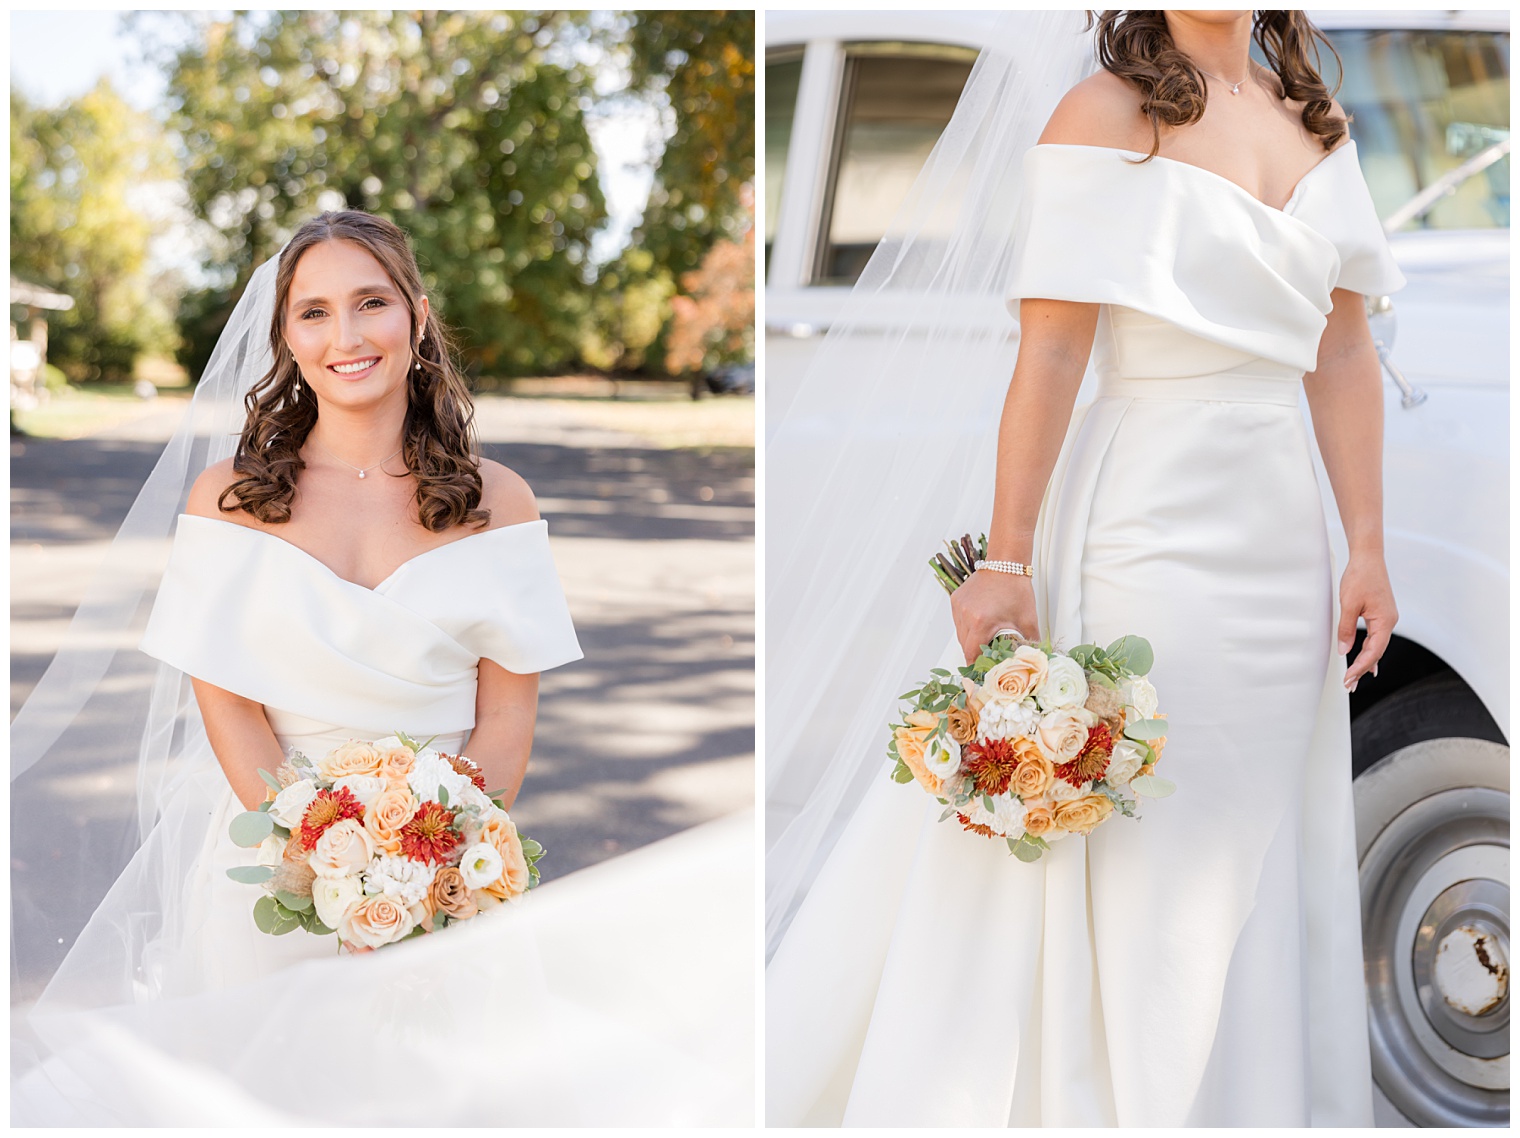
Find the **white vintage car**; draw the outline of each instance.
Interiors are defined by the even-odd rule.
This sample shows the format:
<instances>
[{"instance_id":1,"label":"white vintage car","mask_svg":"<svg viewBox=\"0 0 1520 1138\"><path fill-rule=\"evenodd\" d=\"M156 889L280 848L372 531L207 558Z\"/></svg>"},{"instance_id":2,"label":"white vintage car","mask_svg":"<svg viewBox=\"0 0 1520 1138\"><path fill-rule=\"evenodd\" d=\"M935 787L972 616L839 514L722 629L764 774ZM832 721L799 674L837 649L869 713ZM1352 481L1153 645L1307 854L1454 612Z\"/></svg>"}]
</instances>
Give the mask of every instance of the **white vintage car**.
<instances>
[{"instance_id":1,"label":"white vintage car","mask_svg":"<svg viewBox=\"0 0 1520 1138\"><path fill-rule=\"evenodd\" d=\"M1350 113L1364 172L1408 285L1394 297L1367 301L1386 368L1386 551L1402 619L1376 679L1365 678L1352 698L1354 764L1366 965L1379 1125L1476 1126L1508 1123L1508 797L1509 47L1507 10L1486 11L1309 13L1335 44L1345 70L1337 97ZM766 379L768 415L783 411L812 355L951 113L977 52L997 17L989 12L771 12L766 18ZM784 819L798 793L783 773L767 807Z\"/></svg>"}]
</instances>

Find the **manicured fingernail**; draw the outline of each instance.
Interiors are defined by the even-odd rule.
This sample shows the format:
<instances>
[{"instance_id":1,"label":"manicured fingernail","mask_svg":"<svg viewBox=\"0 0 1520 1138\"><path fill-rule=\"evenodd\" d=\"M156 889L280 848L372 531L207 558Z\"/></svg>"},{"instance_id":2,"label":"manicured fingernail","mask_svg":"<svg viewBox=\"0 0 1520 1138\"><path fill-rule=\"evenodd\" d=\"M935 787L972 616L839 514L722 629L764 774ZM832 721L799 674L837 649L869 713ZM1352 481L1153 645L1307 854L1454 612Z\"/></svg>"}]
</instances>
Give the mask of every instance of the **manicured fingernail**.
<instances>
[{"instance_id":1,"label":"manicured fingernail","mask_svg":"<svg viewBox=\"0 0 1520 1138\"><path fill-rule=\"evenodd\" d=\"M1375 677L1378 675L1378 667L1375 663L1371 671L1372 676Z\"/></svg>"},{"instance_id":2,"label":"manicured fingernail","mask_svg":"<svg viewBox=\"0 0 1520 1138\"><path fill-rule=\"evenodd\" d=\"M1349 693L1354 693L1357 689L1359 682L1359 677L1357 680L1353 680L1347 689Z\"/></svg>"}]
</instances>

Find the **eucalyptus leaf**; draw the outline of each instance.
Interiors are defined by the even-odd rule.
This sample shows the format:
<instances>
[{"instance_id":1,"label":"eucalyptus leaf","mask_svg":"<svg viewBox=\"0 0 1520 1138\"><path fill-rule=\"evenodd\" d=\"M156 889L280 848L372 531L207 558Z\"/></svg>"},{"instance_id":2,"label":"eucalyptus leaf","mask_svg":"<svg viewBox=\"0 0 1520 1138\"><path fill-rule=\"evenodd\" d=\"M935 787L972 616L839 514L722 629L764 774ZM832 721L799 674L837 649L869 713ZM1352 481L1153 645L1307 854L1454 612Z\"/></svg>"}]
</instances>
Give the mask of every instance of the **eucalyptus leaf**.
<instances>
[{"instance_id":1,"label":"eucalyptus leaf","mask_svg":"<svg viewBox=\"0 0 1520 1138\"><path fill-rule=\"evenodd\" d=\"M436 931L444 928L447 922L447 916L442 910L434 913L432 920L433 927Z\"/></svg>"},{"instance_id":2,"label":"eucalyptus leaf","mask_svg":"<svg viewBox=\"0 0 1520 1138\"><path fill-rule=\"evenodd\" d=\"M278 792L284 789L276 777L264 768L258 768L257 772L261 779L271 788Z\"/></svg>"},{"instance_id":3,"label":"eucalyptus leaf","mask_svg":"<svg viewBox=\"0 0 1520 1138\"><path fill-rule=\"evenodd\" d=\"M446 787L441 784L438 787L438 801L441 806L447 807L449 802L449 795Z\"/></svg>"},{"instance_id":4,"label":"eucalyptus leaf","mask_svg":"<svg viewBox=\"0 0 1520 1138\"><path fill-rule=\"evenodd\" d=\"M543 850L542 846L537 841L530 838L522 837L521 844L526 855L534 857L542 855Z\"/></svg>"},{"instance_id":5,"label":"eucalyptus leaf","mask_svg":"<svg viewBox=\"0 0 1520 1138\"><path fill-rule=\"evenodd\" d=\"M988 813L995 813L995 804L991 796L984 794L982 796L982 804Z\"/></svg>"},{"instance_id":6,"label":"eucalyptus leaf","mask_svg":"<svg viewBox=\"0 0 1520 1138\"><path fill-rule=\"evenodd\" d=\"M285 935L296 930L300 925L299 920L284 920L279 923L271 930L272 935L279 936Z\"/></svg>"},{"instance_id":7,"label":"eucalyptus leaf","mask_svg":"<svg viewBox=\"0 0 1520 1138\"><path fill-rule=\"evenodd\" d=\"M275 926L280 920L279 913L280 906L273 896L267 895L258 900L253 907L253 915L256 926L260 932L268 934L273 933Z\"/></svg>"},{"instance_id":8,"label":"eucalyptus leaf","mask_svg":"<svg viewBox=\"0 0 1520 1138\"><path fill-rule=\"evenodd\" d=\"M268 814L257 811L248 811L234 817L229 826L229 834L234 844L246 848L258 847L273 831L274 821Z\"/></svg>"},{"instance_id":9,"label":"eucalyptus leaf","mask_svg":"<svg viewBox=\"0 0 1520 1138\"><path fill-rule=\"evenodd\" d=\"M1175 792L1176 787L1173 782L1155 775L1141 775L1132 780L1129 785L1136 794L1151 798L1164 798Z\"/></svg>"},{"instance_id":10,"label":"eucalyptus leaf","mask_svg":"<svg viewBox=\"0 0 1520 1138\"><path fill-rule=\"evenodd\" d=\"M1022 839L1013 845L1012 852L1021 862L1031 863L1039 859L1043 851L1033 844Z\"/></svg>"},{"instance_id":11,"label":"eucalyptus leaf","mask_svg":"<svg viewBox=\"0 0 1520 1138\"><path fill-rule=\"evenodd\" d=\"M243 884L256 885L264 883L274 876L275 871L272 867L259 865L252 866L233 866L226 871L228 877L235 881Z\"/></svg>"},{"instance_id":12,"label":"eucalyptus leaf","mask_svg":"<svg viewBox=\"0 0 1520 1138\"><path fill-rule=\"evenodd\" d=\"M1168 728L1168 721L1160 718L1141 720L1127 726L1123 732L1126 737L1139 741L1147 741L1166 736Z\"/></svg>"},{"instance_id":13,"label":"eucalyptus leaf","mask_svg":"<svg viewBox=\"0 0 1520 1138\"><path fill-rule=\"evenodd\" d=\"M292 913L302 913L313 909L313 899L309 896L298 895L285 890L277 890L274 895L277 901Z\"/></svg>"},{"instance_id":14,"label":"eucalyptus leaf","mask_svg":"<svg viewBox=\"0 0 1520 1138\"><path fill-rule=\"evenodd\" d=\"M1153 650L1149 642L1142 637L1129 635L1122 637L1109 646L1106 654L1122 664L1127 671L1137 675L1147 675L1153 666L1154 660Z\"/></svg>"}]
</instances>

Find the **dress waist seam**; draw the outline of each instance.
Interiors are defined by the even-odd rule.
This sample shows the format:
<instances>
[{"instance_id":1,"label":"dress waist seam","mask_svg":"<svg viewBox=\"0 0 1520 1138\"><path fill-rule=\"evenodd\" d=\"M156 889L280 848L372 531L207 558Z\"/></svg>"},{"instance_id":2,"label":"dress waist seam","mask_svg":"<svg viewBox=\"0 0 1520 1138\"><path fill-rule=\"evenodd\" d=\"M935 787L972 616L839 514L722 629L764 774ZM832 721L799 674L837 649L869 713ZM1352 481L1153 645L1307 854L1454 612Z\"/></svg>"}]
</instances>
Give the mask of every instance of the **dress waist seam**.
<instances>
[{"instance_id":1,"label":"dress waist seam","mask_svg":"<svg viewBox=\"0 0 1520 1138\"><path fill-rule=\"evenodd\" d=\"M1302 387L1300 378L1255 376L1226 373L1217 375L1146 379L1100 378L1096 397L1153 400L1250 403L1298 407Z\"/></svg>"}]
</instances>

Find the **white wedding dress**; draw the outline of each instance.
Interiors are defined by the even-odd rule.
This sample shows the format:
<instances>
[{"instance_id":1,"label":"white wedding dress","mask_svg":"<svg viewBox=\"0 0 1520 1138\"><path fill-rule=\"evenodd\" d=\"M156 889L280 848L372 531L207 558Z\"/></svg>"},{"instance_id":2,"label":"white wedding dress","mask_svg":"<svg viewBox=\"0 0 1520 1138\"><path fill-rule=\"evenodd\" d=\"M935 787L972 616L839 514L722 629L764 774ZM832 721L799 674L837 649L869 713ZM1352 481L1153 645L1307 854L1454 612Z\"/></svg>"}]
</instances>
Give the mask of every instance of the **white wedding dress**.
<instances>
[{"instance_id":1,"label":"white wedding dress","mask_svg":"<svg viewBox=\"0 0 1520 1138\"><path fill-rule=\"evenodd\" d=\"M161 819L92 918L30 1016L40 1055L13 1081L12 1120L15 1125L407 1125L748 1124L752 1118L753 943L752 826L744 815L709 824L537 888L522 900L447 930L359 957L339 952L336 937L259 934L251 914L261 890L229 880L227 867L254 864L257 852L231 844L227 823L240 811L190 699L183 711L177 772L161 795ZM372 590L349 582L277 535L219 520L181 514L170 560L141 647L172 668L263 704L279 743L317 758L348 738L373 740L399 730L457 752L474 724L477 662L486 657L519 674L542 671L581 657L541 520L484 531L417 555Z\"/></svg>"},{"instance_id":2,"label":"white wedding dress","mask_svg":"<svg viewBox=\"0 0 1520 1138\"><path fill-rule=\"evenodd\" d=\"M1171 726L1162 771L1179 789L1135 821L1116 817L1088 838L1066 838L1033 865L1011 859L1005 846L937 822L940 804L889 779L886 762L801 905L767 972L767 1124L1017 1126L1364 1126L1373 1124L1351 794L1348 707L1334 644L1335 591L1326 524L1300 401L1302 374L1314 368L1333 288L1380 295L1403 286L1348 141L1308 173L1280 212L1222 176L1184 162L1101 147L1043 144L1026 151L1009 302L1036 297L1101 304L1093 355L1097 398L1076 410L1038 518L1034 582L1041 630L1063 648L1138 633L1155 647L1153 679Z\"/></svg>"}]
</instances>

